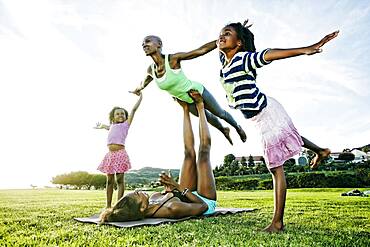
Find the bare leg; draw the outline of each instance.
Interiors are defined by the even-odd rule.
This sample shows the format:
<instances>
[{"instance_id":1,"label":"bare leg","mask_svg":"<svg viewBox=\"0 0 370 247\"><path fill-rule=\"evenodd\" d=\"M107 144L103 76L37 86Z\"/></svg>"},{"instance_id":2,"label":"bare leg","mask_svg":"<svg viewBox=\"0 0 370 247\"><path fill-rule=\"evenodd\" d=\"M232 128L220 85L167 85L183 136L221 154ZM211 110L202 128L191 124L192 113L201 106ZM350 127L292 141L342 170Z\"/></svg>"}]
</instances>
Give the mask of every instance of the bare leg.
<instances>
[{"instance_id":1,"label":"bare leg","mask_svg":"<svg viewBox=\"0 0 370 247\"><path fill-rule=\"evenodd\" d=\"M117 173L116 176L118 191L117 197L117 201L121 198L123 197L125 188L124 177L124 173Z\"/></svg>"},{"instance_id":2,"label":"bare leg","mask_svg":"<svg viewBox=\"0 0 370 247\"><path fill-rule=\"evenodd\" d=\"M196 190L197 181L196 160L196 156L194 148L194 137L191 124L189 112L189 105L186 103L178 100L179 104L183 107L183 127L184 149L184 159L180 175L179 183L182 188L187 188L191 190L191 191Z\"/></svg>"},{"instance_id":3,"label":"bare leg","mask_svg":"<svg viewBox=\"0 0 370 247\"><path fill-rule=\"evenodd\" d=\"M303 147L304 147L311 150L316 153L315 157L311 160L311 168L315 168L319 165L322 160L328 158L331 152L331 150L327 148L322 148L313 143L302 136L301 137L304 143Z\"/></svg>"},{"instance_id":4,"label":"bare leg","mask_svg":"<svg viewBox=\"0 0 370 247\"><path fill-rule=\"evenodd\" d=\"M107 174L106 189L107 204L106 205L107 208L111 208L112 200L114 185L114 174Z\"/></svg>"},{"instance_id":5,"label":"bare leg","mask_svg":"<svg viewBox=\"0 0 370 247\"><path fill-rule=\"evenodd\" d=\"M274 213L273 218L271 224L264 229L264 231L269 232L278 232L283 231L284 227L283 220L284 212L286 197L286 193L287 189L286 180L283 168L283 166L281 166L271 170L272 176L273 176L274 198Z\"/></svg>"},{"instance_id":6,"label":"bare leg","mask_svg":"<svg viewBox=\"0 0 370 247\"><path fill-rule=\"evenodd\" d=\"M232 146L233 144L233 142L230 136L230 130L228 127L224 127L216 116L210 112L206 110L205 111L206 118L209 123L216 128L221 132L222 132L225 137L229 142ZM189 104L189 110L193 115L198 116L199 116L198 112L194 103L193 104Z\"/></svg>"},{"instance_id":7,"label":"bare leg","mask_svg":"<svg viewBox=\"0 0 370 247\"><path fill-rule=\"evenodd\" d=\"M221 107L211 93L205 88L204 87L204 91L202 95L204 103L206 109L217 117L222 119L224 120L232 126L237 132L241 139L243 143L244 142L246 141L247 137L244 131L241 126L237 124L237 123L229 112L228 112Z\"/></svg>"},{"instance_id":8,"label":"bare leg","mask_svg":"<svg viewBox=\"0 0 370 247\"><path fill-rule=\"evenodd\" d=\"M199 115L199 129L200 143L198 155L197 167L198 181L197 188L197 192L201 195L207 198L212 200L216 200L216 188L215 181L212 169L210 162L211 139L206 118L205 112L204 105L201 95L197 92L192 92L191 95L195 101L196 105Z\"/></svg>"}]
</instances>

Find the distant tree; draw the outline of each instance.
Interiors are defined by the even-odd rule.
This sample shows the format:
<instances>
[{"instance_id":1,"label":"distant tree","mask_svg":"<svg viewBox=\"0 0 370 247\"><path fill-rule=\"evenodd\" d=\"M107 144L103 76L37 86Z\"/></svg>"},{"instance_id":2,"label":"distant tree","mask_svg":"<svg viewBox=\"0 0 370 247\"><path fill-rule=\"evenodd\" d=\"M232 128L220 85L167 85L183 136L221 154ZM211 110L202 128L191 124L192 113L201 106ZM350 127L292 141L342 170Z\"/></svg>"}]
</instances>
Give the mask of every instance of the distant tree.
<instances>
[{"instance_id":1,"label":"distant tree","mask_svg":"<svg viewBox=\"0 0 370 247\"><path fill-rule=\"evenodd\" d=\"M305 172L305 167L301 165L295 165L295 172Z\"/></svg>"},{"instance_id":2,"label":"distant tree","mask_svg":"<svg viewBox=\"0 0 370 247\"><path fill-rule=\"evenodd\" d=\"M266 164L265 160L263 156L261 156L260 160L265 166Z\"/></svg>"},{"instance_id":3,"label":"distant tree","mask_svg":"<svg viewBox=\"0 0 370 247\"><path fill-rule=\"evenodd\" d=\"M296 164L294 163L296 163L294 158L293 158L286 160L284 163L284 170L287 172L295 172L295 168Z\"/></svg>"},{"instance_id":4,"label":"distant tree","mask_svg":"<svg viewBox=\"0 0 370 247\"><path fill-rule=\"evenodd\" d=\"M257 163L254 168L256 174L262 174L267 173L269 172L266 166L267 165L260 164L262 163Z\"/></svg>"},{"instance_id":5,"label":"distant tree","mask_svg":"<svg viewBox=\"0 0 370 247\"><path fill-rule=\"evenodd\" d=\"M68 176L68 174L60 174L62 175L58 175L52 178L51 182L54 184L58 184L65 185L69 184L70 180Z\"/></svg>"},{"instance_id":6,"label":"distant tree","mask_svg":"<svg viewBox=\"0 0 370 247\"><path fill-rule=\"evenodd\" d=\"M246 175L244 171L245 167L244 169L244 166L240 166L238 170L237 170L235 175L239 175L238 176L242 175Z\"/></svg>"},{"instance_id":7,"label":"distant tree","mask_svg":"<svg viewBox=\"0 0 370 247\"><path fill-rule=\"evenodd\" d=\"M245 156L242 156L240 160L240 165L242 166L246 166L247 168L248 165L247 160Z\"/></svg>"},{"instance_id":8,"label":"distant tree","mask_svg":"<svg viewBox=\"0 0 370 247\"><path fill-rule=\"evenodd\" d=\"M229 154L224 157L224 161L223 166L225 167L229 167L231 163L235 160L236 157L232 154Z\"/></svg>"},{"instance_id":9,"label":"distant tree","mask_svg":"<svg viewBox=\"0 0 370 247\"><path fill-rule=\"evenodd\" d=\"M78 172L73 172L66 174L59 175L55 177L53 177L51 182L54 184L69 185L73 185L77 187L79 189L83 186L88 186L86 187L90 188L90 183L92 176L92 175L87 172L81 171L76 171Z\"/></svg>"},{"instance_id":10,"label":"distant tree","mask_svg":"<svg viewBox=\"0 0 370 247\"><path fill-rule=\"evenodd\" d=\"M94 186L97 189L104 189L106 185L106 176L102 174L95 174L93 175L92 176L92 177L90 181L90 186Z\"/></svg>"},{"instance_id":11,"label":"distant tree","mask_svg":"<svg viewBox=\"0 0 370 247\"><path fill-rule=\"evenodd\" d=\"M229 167L225 167L223 170L223 176L231 176L232 174L231 173L231 169Z\"/></svg>"},{"instance_id":12,"label":"distant tree","mask_svg":"<svg viewBox=\"0 0 370 247\"><path fill-rule=\"evenodd\" d=\"M370 160L367 160L367 161L360 163L356 164L352 164L355 169L363 168L364 169L370 169Z\"/></svg>"},{"instance_id":13,"label":"distant tree","mask_svg":"<svg viewBox=\"0 0 370 247\"><path fill-rule=\"evenodd\" d=\"M255 166L254 160L252 155L249 155L248 162L248 166L251 167Z\"/></svg>"},{"instance_id":14,"label":"distant tree","mask_svg":"<svg viewBox=\"0 0 370 247\"><path fill-rule=\"evenodd\" d=\"M219 176L219 172L220 170L219 166L217 166L213 169L213 173L215 177L218 177Z\"/></svg>"},{"instance_id":15,"label":"distant tree","mask_svg":"<svg viewBox=\"0 0 370 247\"><path fill-rule=\"evenodd\" d=\"M227 176L227 175L224 169L220 170L219 169L218 176Z\"/></svg>"},{"instance_id":16,"label":"distant tree","mask_svg":"<svg viewBox=\"0 0 370 247\"><path fill-rule=\"evenodd\" d=\"M254 174L254 172L253 168L250 168L246 166L241 166L240 170L241 169L243 173L243 175L249 175Z\"/></svg>"},{"instance_id":17,"label":"distant tree","mask_svg":"<svg viewBox=\"0 0 370 247\"><path fill-rule=\"evenodd\" d=\"M239 162L237 160L233 160L230 165L230 175L233 176L238 175L238 172L237 172L239 169Z\"/></svg>"}]
</instances>

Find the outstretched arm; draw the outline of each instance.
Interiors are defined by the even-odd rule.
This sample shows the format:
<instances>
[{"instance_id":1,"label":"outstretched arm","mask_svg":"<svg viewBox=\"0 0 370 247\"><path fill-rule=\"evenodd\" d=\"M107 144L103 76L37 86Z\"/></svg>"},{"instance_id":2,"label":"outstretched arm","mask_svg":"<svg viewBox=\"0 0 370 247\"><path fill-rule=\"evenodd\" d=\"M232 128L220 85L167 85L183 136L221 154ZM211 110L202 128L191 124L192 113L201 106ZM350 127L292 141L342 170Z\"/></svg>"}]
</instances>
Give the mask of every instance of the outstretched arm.
<instances>
[{"instance_id":1,"label":"outstretched arm","mask_svg":"<svg viewBox=\"0 0 370 247\"><path fill-rule=\"evenodd\" d=\"M133 93L139 96L141 91L153 80L152 75L152 71L150 65L147 70L147 73L144 79L136 89L132 91L128 91L131 93Z\"/></svg>"},{"instance_id":2,"label":"outstretched arm","mask_svg":"<svg viewBox=\"0 0 370 247\"><path fill-rule=\"evenodd\" d=\"M182 60L189 60L203 55L213 50L217 47L216 42L216 40L210 42L205 44L197 49L193 50L189 52L183 52L177 53L172 55L172 59L176 59L179 63Z\"/></svg>"},{"instance_id":3,"label":"outstretched arm","mask_svg":"<svg viewBox=\"0 0 370 247\"><path fill-rule=\"evenodd\" d=\"M314 44L310 46L298 48L286 49L271 49L266 52L264 56L264 60L267 61L271 61L281 59L298 56L301 55L311 55L322 52L322 51L321 47L328 42L338 36L339 31L336 31L332 33L327 35L321 40L317 43Z\"/></svg>"},{"instance_id":4,"label":"outstretched arm","mask_svg":"<svg viewBox=\"0 0 370 247\"><path fill-rule=\"evenodd\" d=\"M143 93L139 92L139 98L138 100L131 111L131 112L128 117L128 120L127 120L129 124L131 124L134 117L136 111L140 105L142 100L142 94Z\"/></svg>"},{"instance_id":5,"label":"outstretched arm","mask_svg":"<svg viewBox=\"0 0 370 247\"><path fill-rule=\"evenodd\" d=\"M110 126L108 125L103 124L99 122L98 122L94 128L97 129L104 129L109 130L110 128Z\"/></svg>"}]
</instances>

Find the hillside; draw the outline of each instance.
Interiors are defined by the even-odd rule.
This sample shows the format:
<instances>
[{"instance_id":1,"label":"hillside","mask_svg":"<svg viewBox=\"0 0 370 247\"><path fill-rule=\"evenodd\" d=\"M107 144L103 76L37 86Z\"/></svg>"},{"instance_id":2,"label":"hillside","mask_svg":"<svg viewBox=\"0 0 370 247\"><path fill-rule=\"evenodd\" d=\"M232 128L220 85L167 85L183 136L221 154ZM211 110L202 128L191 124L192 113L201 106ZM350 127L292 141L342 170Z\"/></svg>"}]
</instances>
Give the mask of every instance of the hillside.
<instances>
[{"instance_id":1,"label":"hillside","mask_svg":"<svg viewBox=\"0 0 370 247\"><path fill-rule=\"evenodd\" d=\"M168 172L168 169L158 168L149 167L145 167L138 170L132 170L126 173L125 174L125 180L127 184L150 184L150 182L157 181L159 174L163 171ZM171 169L171 173L173 177L178 177L181 170L177 169Z\"/></svg>"},{"instance_id":2,"label":"hillside","mask_svg":"<svg viewBox=\"0 0 370 247\"><path fill-rule=\"evenodd\" d=\"M366 152L370 151L370 144L366 144L368 145L365 145L361 147L355 148L356 149L361 150L365 152Z\"/></svg>"}]
</instances>

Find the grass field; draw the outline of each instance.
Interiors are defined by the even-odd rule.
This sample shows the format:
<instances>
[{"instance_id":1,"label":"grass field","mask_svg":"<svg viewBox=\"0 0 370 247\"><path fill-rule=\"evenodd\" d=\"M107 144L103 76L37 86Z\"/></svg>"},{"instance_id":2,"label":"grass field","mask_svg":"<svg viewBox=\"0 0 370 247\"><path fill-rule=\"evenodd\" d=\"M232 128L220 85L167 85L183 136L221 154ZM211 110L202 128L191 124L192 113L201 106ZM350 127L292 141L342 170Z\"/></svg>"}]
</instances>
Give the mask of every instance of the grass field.
<instances>
[{"instance_id":1,"label":"grass field","mask_svg":"<svg viewBox=\"0 0 370 247\"><path fill-rule=\"evenodd\" d=\"M288 191L288 196L285 217L286 231L281 234L268 234L259 231L271 220L273 205L272 191L218 192L219 207L246 207L257 208L257 211L229 216L223 216L198 220L191 220L174 224L166 224L154 227L147 227L128 229L117 228L108 226L98 226L91 224L84 224L74 221L73 217L87 217L100 211L104 205L105 199L105 191L81 191L46 189L42 190L0 190L0 246L316 246L370 246L370 197L341 197L340 194L350 189L292 189Z\"/></svg>"}]
</instances>

